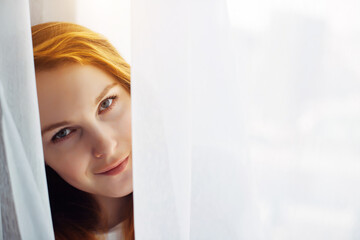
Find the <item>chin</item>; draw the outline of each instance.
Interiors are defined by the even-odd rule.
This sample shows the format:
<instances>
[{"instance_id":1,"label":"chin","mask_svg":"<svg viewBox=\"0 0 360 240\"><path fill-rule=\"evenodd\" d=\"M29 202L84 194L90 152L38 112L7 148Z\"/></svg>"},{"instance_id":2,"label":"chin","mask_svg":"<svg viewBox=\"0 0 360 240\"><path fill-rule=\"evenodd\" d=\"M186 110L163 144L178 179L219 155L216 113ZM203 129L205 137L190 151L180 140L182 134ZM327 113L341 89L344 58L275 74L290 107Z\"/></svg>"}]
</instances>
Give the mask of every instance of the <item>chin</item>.
<instances>
[{"instance_id":1,"label":"chin","mask_svg":"<svg viewBox=\"0 0 360 240\"><path fill-rule=\"evenodd\" d=\"M125 189L123 187L120 191L116 192L114 191L108 192L107 194L103 194L106 195L108 197L115 198L119 198L124 197L132 193L133 191L133 190L132 186L129 186L129 187Z\"/></svg>"}]
</instances>

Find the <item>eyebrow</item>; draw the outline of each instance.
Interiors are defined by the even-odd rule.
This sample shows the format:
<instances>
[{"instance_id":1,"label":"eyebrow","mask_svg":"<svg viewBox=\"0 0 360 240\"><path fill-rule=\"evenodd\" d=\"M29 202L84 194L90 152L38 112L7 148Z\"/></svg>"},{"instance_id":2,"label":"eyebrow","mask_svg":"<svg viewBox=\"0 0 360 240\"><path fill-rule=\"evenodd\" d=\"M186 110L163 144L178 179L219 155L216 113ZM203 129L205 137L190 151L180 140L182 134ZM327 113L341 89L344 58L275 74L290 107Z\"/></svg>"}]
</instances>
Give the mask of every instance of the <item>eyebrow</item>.
<instances>
[{"instance_id":1,"label":"eyebrow","mask_svg":"<svg viewBox=\"0 0 360 240\"><path fill-rule=\"evenodd\" d=\"M54 129L64 125L68 125L71 123L68 121L64 121L56 123L47 126L42 129L41 134L42 135L46 132ZM119 84L116 82L114 83L113 83L104 88L103 90L95 100L95 105L107 94L109 90Z\"/></svg>"},{"instance_id":2,"label":"eyebrow","mask_svg":"<svg viewBox=\"0 0 360 240\"><path fill-rule=\"evenodd\" d=\"M110 89L114 87L114 86L119 84L120 83L116 82L114 83L113 83L104 88L102 92L100 94L95 100L95 104L94 102L95 106L107 93Z\"/></svg>"},{"instance_id":3,"label":"eyebrow","mask_svg":"<svg viewBox=\"0 0 360 240\"><path fill-rule=\"evenodd\" d=\"M60 122L53 124L52 124L48 126L43 129L42 129L41 133L42 135L46 132L52 130L61 126L70 124L70 122L66 121L62 121L64 122Z\"/></svg>"}]
</instances>

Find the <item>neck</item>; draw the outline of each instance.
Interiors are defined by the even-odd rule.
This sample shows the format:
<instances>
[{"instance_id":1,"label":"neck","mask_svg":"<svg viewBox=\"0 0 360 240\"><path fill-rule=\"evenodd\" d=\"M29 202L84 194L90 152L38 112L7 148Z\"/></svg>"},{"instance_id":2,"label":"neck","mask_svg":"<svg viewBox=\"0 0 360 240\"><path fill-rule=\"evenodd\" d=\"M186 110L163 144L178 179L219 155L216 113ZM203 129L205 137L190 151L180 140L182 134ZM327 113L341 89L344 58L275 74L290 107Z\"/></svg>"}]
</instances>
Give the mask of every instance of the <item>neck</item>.
<instances>
[{"instance_id":1,"label":"neck","mask_svg":"<svg viewBox=\"0 0 360 240\"><path fill-rule=\"evenodd\" d=\"M95 198L99 205L102 213L105 213L105 220L107 224L105 227L108 229L112 228L129 217L129 210L131 206L132 202L132 194L119 198L114 198L96 195Z\"/></svg>"}]
</instances>

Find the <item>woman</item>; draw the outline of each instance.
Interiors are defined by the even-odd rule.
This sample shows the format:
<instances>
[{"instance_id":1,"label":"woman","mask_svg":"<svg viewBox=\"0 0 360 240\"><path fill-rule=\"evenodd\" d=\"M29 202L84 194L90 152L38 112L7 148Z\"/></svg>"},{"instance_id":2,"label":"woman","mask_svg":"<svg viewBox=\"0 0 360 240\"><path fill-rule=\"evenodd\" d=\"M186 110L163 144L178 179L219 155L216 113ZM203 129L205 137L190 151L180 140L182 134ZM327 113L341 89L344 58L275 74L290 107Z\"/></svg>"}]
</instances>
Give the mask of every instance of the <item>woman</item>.
<instances>
[{"instance_id":1,"label":"woman","mask_svg":"<svg viewBox=\"0 0 360 240\"><path fill-rule=\"evenodd\" d=\"M52 216L56 239L134 239L132 191L131 112L130 95L130 67L107 40L101 35L81 26L69 23L53 22L37 25L32 28L33 47L43 146Z\"/></svg>"}]
</instances>

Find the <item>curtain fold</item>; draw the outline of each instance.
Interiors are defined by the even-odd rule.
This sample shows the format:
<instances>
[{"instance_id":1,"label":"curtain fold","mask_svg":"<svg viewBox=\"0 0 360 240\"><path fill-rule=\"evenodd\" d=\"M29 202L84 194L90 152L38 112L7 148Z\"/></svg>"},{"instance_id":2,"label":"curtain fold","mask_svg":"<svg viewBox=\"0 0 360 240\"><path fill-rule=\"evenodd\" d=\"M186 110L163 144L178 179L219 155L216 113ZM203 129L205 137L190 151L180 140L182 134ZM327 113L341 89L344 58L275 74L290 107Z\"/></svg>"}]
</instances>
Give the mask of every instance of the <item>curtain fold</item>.
<instances>
[{"instance_id":1,"label":"curtain fold","mask_svg":"<svg viewBox=\"0 0 360 240\"><path fill-rule=\"evenodd\" d=\"M132 1L132 93L133 153L135 224L136 238L143 239L188 239L190 232L190 198L191 136L191 96L189 91L191 84L189 77L188 52L187 44L189 40L188 19L188 7L189 1L142 1Z\"/></svg>"},{"instance_id":2,"label":"curtain fold","mask_svg":"<svg viewBox=\"0 0 360 240\"><path fill-rule=\"evenodd\" d=\"M268 1L217 0L203 1L176 1L160 0L154 1L134 0L132 6L132 76L135 228L137 237L141 239L342 239L357 239L359 235L359 176L360 172L358 144L360 140L359 123L360 113L359 109L360 73L356 65L359 57L359 4L355 1L315 1L301 0L289 2L284 0Z\"/></svg>"},{"instance_id":3,"label":"curtain fold","mask_svg":"<svg viewBox=\"0 0 360 240\"><path fill-rule=\"evenodd\" d=\"M40 125L37 100L31 38L29 4L27 0L19 0L15 1L0 1L0 23L1 27L0 36L0 74L1 136L0 152L1 156L1 203L2 235L3 239L54 239L47 191L40 130Z\"/></svg>"},{"instance_id":4,"label":"curtain fold","mask_svg":"<svg viewBox=\"0 0 360 240\"><path fill-rule=\"evenodd\" d=\"M225 1L187 1L183 2L169 1L154 1L150 3L140 0L135 0L132 6L132 78L133 128L135 220L136 236L142 239L234 239L238 228L231 221L231 216L241 195L236 183L238 179L236 175L241 164L237 164L242 139L238 132L241 128L241 117L237 99L234 63L230 46L231 42Z\"/></svg>"}]
</instances>

